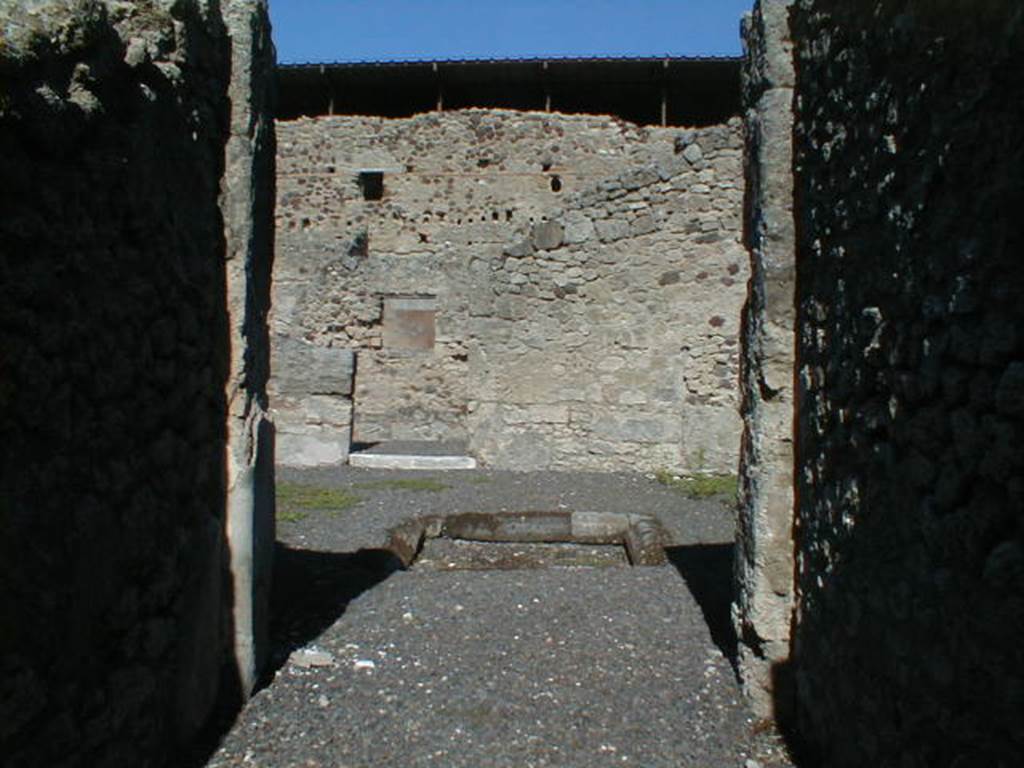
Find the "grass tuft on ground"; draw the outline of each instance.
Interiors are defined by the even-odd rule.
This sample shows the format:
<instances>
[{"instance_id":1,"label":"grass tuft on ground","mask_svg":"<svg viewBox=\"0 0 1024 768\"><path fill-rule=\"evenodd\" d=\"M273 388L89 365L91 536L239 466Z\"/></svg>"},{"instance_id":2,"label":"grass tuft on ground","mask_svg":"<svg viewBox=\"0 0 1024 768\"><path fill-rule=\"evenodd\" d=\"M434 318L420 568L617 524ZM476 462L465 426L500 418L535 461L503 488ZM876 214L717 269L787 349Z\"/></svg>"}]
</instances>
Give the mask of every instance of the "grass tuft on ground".
<instances>
[{"instance_id":1,"label":"grass tuft on ground","mask_svg":"<svg viewBox=\"0 0 1024 768\"><path fill-rule=\"evenodd\" d=\"M403 490L437 492L446 490L450 487L441 481L431 478L402 478L355 483L355 487L367 489L386 490Z\"/></svg>"},{"instance_id":2,"label":"grass tuft on ground","mask_svg":"<svg viewBox=\"0 0 1024 768\"><path fill-rule=\"evenodd\" d=\"M655 479L660 483L689 498L696 499L708 498L713 496L726 495L732 498L736 498L738 487L738 477L730 474L707 474L688 476L678 476L666 469L660 469L655 472Z\"/></svg>"},{"instance_id":3,"label":"grass tuft on ground","mask_svg":"<svg viewBox=\"0 0 1024 768\"><path fill-rule=\"evenodd\" d=\"M360 497L344 489L332 488L283 482L278 482L276 488L277 517L278 521L297 522L307 517L310 510L320 510L335 514L356 505L361 501Z\"/></svg>"}]
</instances>

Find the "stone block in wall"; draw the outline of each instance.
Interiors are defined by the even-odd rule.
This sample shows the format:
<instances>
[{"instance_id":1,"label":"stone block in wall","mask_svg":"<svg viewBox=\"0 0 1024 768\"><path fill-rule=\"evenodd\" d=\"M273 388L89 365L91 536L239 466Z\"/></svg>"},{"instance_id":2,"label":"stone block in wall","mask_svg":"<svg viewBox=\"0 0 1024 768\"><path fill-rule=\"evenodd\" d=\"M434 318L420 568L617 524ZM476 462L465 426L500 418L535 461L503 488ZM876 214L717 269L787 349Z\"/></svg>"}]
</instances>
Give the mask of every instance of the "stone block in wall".
<instances>
[{"instance_id":1,"label":"stone block in wall","mask_svg":"<svg viewBox=\"0 0 1024 768\"><path fill-rule=\"evenodd\" d=\"M720 474L733 474L737 473L736 435L742 433L742 421L740 415L735 409L716 406L705 406L690 404L682 415L681 442L685 464L695 472L706 472Z\"/></svg>"},{"instance_id":2,"label":"stone block in wall","mask_svg":"<svg viewBox=\"0 0 1024 768\"><path fill-rule=\"evenodd\" d=\"M578 244L583 243L591 239L595 234L595 230L593 222L583 212L572 211L565 216L564 224L565 226L564 237L566 244Z\"/></svg>"},{"instance_id":3,"label":"stone block in wall","mask_svg":"<svg viewBox=\"0 0 1024 768\"><path fill-rule=\"evenodd\" d=\"M353 379L355 368L355 355L354 350L313 345L299 339L277 336L274 341L273 370L273 389L282 396L291 397L306 395L327 395L350 396L353 390Z\"/></svg>"},{"instance_id":4,"label":"stone block in wall","mask_svg":"<svg viewBox=\"0 0 1024 768\"><path fill-rule=\"evenodd\" d=\"M509 405L503 409L505 423L512 425L533 424L564 424L569 422L569 410L567 405L550 405L538 404L534 405L513 406Z\"/></svg>"},{"instance_id":5,"label":"stone block in wall","mask_svg":"<svg viewBox=\"0 0 1024 768\"><path fill-rule=\"evenodd\" d=\"M643 213L631 220L629 225L630 237L636 237L657 231L658 227L658 222L654 215L647 213Z\"/></svg>"},{"instance_id":6,"label":"stone block in wall","mask_svg":"<svg viewBox=\"0 0 1024 768\"><path fill-rule=\"evenodd\" d=\"M625 220L617 219L599 219L594 222L595 229L599 239L603 242L614 242L629 236L630 232L629 225Z\"/></svg>"},{"instance_id":7,"label":"stone block in wall","mask_svg":"<svg viewBox=\"0 0 1024 768\"><path fill-rule=\"evenodd\" d=\"M345 464L349 453L352 427L352 402L347 398L319 395L310 395L300 399L282 398L275 400L272 411L277 432L276 455L278 464L282 466L305 467Z\"/></svg>"},{"instance_id":8,"label":"stone block in wall","mask_svg":"<svg viewBox=\"0 0 1024 768\"><path fill-rule=\"evenodd\" d=\"M537 224L532 228L531 238L534 248L541 250L552 250L561 246L563 242L565 233L563 225L556 221L545 221Z\"/></svg>"},{"instance_id":9,"label":"stone block in wall","mask_svg":"<svg viewBox=\"0 0 1024 768\"><path fill-rule=\"evenodd\" d=\"M659 415L634 414L627 411L614 411L610 409L603 414L599 415L593 427L594 434L601 438L626 442L651 443L677 442L680 438L680 422L666 419Z\"/></svg>"}]
</instances>

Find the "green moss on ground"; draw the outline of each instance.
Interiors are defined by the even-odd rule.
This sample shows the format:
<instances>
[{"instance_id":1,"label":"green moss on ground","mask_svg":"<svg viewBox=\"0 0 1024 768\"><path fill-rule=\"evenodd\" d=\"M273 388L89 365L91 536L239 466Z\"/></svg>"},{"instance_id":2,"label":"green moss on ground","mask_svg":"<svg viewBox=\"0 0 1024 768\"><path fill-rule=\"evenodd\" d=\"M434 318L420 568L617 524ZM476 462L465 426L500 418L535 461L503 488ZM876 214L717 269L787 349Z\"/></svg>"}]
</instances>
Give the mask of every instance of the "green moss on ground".
<instances>
[{"instance_id":1,"label":"green moss on ground","mask_svg":"<svg viewBox=\"0 0 1024 768\"><path fill-rule=\"evenodd\" d=\"M398 490L440 492L449 488L447 484L432 478L405 478L398 479L371 481L356 483L355 487L359 488L381 490Z\"/></svg>"},{"instance_id":2,"label":"green moss on ground","mask_svg":"<svg viewBox=\"0 0 1024 768\"><path fill-rule=\"evenodd\" d=\"M728 496L732 499L736 498L738 487L738 479L736 475L726 474L704 474L689 476L678 476L665 469L660 469L655 472L655 479L660 483L689 498L698 499L709 498L715 496Z\"/></svg>"},{"instance_id":3,"label":"green moss on ground","mask_svg":"<svg viewBox=\"0 0 1024 768\"><path fill-rule=\"evenodd\" d=\"M297 522L307 517L309 512L314 510L326 512L333 515L356 505L361 501L360 497L344 489L314 486L283 482L278 482L276 489L277 517L278 521Z\"/></svg>"}]
</instances>

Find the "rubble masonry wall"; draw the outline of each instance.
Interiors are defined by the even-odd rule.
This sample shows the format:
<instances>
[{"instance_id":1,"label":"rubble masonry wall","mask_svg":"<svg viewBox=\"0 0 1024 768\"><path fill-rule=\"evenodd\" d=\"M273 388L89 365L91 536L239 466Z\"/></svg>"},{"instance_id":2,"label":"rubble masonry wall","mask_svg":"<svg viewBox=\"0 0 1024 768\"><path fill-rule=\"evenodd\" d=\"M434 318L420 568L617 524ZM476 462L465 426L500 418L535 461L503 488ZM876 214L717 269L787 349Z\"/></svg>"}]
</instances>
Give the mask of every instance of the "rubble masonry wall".
<instances>
[{"instance_id":1,"label":"rubble masonry wall","mask_svg":"<svg viewBox=\"0 0 1024 768\"><path fill-rule=\"evenodd\" d=\"M800 397L797 465L798 608L793 638L800 727L831 765L1012 765L1024 751L1024 647L1024 399L1024 230L1020 227L1024 181L1024 11L1014 3L961 3L884 0L866 8L837 0L801 0L794 13L798 104L795 126Z\"/></svg>"},{"instance_id":2,"label":"rubble masonry wall","mask_svg":"<svg viewBox=\"0 0 1024 768\"><path fill-rule=\"evenodd\" d=\"M739 122L693 130L640 127L607 117L465 109L404 119L327 117L279 123L278 248L275 276L276 413L284 462L313 463L344 460L349 430L358 442L392 439L468 440L471 450L491 466L509 468L619 469L735 472L739 423L737 412L738 319L746 282L746 258L739 240L742 153ZM405 302L435 316L433 348L407 351L389 343L388 301ZM383 172L383 199L365 201L359 173ZM293 381L296 365L323 371L320 381ZM354 364L354 384L331 378Z\"/></svg>"},{"instance_id":3,"label":"rubble masonry wall","mask_svg":"<svg viewBox=\"0 0 1024 768\"><path fill-rule=\"evenodd\" d=\"M1024 200L1024 132L1021 65L1024 11L1008 4L983 1L966 13L959 4L885 1L866 7L834 0L760 2L747 26L748 221L754 276L744 329L744 437L736 605L744 682L760 713L788 716L813 760L827 766L1012 764L1022 749L1020 722L1024 714L1020 632L1024 624L1024 339L1022 335L1023 237L1017 220ZM786 585L787 528L795 539L795 566ZM790 414L766 421L766 404L780 398ZM786 372L789 328L796 328L796 366ZM779 330L782 344L767 354L765 330ZM792 115L792 160L786 160L785 121ZM776 304L761 285L777 271ZM787 603L793 606L790 645L785 647ZM795 456L787 467L785 449L795 435ZM786 73L792 49L795 78ZM779 104L768 104L775 86Z\"/></svg>"},{"instance_id":4,"label":"rubble masonry wall","mask_svg":"<svg viewBox=\"0 0 1024 768\"><path fill-rule=\"evenodd\" d=\"M0 15L0 304L0 753L5 766L157 766L192 738L215 704L225 663L241 695L246 681L231 662L234 645L251 645L259 628L237 622L235 585L254 567L227 533L229 496L237 525L251 530L259 509L272 530L272 442L260 459L253 450L242 459L233 419L255 420L265 407L264 387L267 340L265 317L269 295L269 241L251 250L238 247L240 233L260 215L248 202L221 206L252 179L227 150L230 128L262 108L272 59L265 7L260 2L101 2L94 0L47 0L6 4ZM239 461L264 479L243 499L228 488ZM238 47L252 51L253 70L241 71ZM246 312L235 312L239 295L247 295ZM266 223L251 242L273 235ZM225 257L235 259L241 270L226 270Z\"/></svg>"}]
</instances>

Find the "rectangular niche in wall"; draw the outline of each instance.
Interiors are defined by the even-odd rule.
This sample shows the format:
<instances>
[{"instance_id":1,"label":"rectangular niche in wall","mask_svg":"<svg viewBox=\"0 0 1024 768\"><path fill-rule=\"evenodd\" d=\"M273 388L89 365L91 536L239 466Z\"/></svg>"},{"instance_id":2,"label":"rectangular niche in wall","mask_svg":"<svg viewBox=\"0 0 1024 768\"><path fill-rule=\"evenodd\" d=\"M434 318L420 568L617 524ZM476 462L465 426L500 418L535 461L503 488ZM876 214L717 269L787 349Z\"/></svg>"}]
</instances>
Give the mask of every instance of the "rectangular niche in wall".
<instances>
[{"instance_id":1,"label":"rectangular niche in wall","mask_svg":"<svg viewBox=\"0 0 1024 768\"><path fill-rule=\"evenodd\" d=\"M358 182L365 200L372 201L378 201L383 198L384 188L384 175L383 171L377 170L364 170L359 172L358 178Z\"/></svg>"},{"instance_id":2,"label":"rectangular niche in wall","mask_svg":"<svg viewBox=\"0 0 1024 768\"><path fill-rule=\"evenodd\" d=\"M432 296L422 297L384 297L383 302L383 346L385 350L428 351L434 348L435 332L436 298Z\"/></svg>"}]
</instances>

